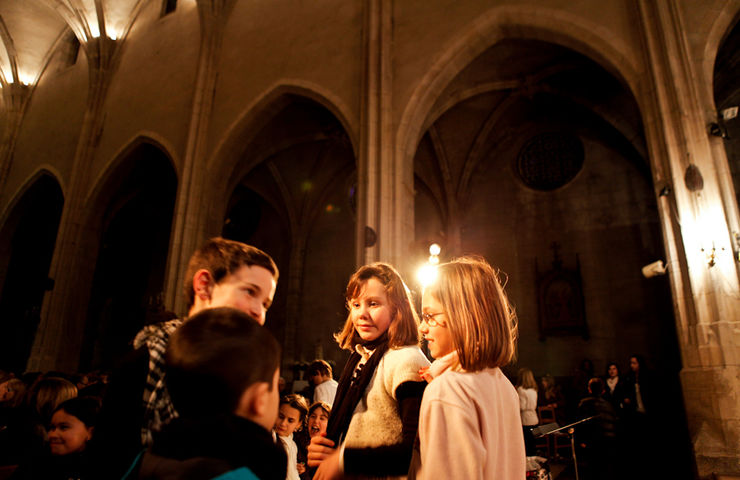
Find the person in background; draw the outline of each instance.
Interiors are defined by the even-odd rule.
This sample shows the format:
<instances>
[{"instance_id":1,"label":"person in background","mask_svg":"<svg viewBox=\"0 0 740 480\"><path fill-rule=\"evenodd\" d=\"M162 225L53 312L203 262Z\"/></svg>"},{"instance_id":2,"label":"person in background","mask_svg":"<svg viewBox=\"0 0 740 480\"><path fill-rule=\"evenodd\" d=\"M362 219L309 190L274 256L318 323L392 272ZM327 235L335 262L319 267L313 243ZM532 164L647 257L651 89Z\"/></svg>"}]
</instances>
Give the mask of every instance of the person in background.
<instances>
[{"instance_id":1,"label":"person in background","mask_svg":"<svg viewBox=\"0 0 740 480\"><path fill-rule=\"evenodd\" d=\"M607 367L605 379L606 388L604 390L603 396L611 404L619 416L624 406L624 400L626 396L625 387L625 380L620 378L618 365L614 362L610 362Z\"/></svg>"},{"instance_id":2,"label":"person in background","mask_svg":"<svg viewBox=\"0 0 740 480\"><path fill-rule=\"evenodd\" d=\"M617 466L617 415L612 405L603 397L604 383L601 378L592 378L588 384L589 395L580 401L578 407L578 413L579 419L591 419L578 426L575 431L575 437L576 443L582 452L581 459L585 462L584 479L610 479L615 478L614 473Z\"/></svg>"},{"instance_id":3,"label":"person in background","mask_svg":"<svg viewBox=\"0 0 740 480\"><path fill-rule=\"evenodd\" d=\"M318 359L313 361L307 369L306 374L307 378L314 384L313 402L323 402L331 406L333 404L337 389L338 382L333 379L332 370L331 366L324 360Z\"/></svg>"},{"instance_id":4,"label":"person in background","mask_svg":"<svg viewBox=\"0 0 740 480\"><path fill-rule=\"evenodd\" d=\"M52 415L48 430L48 445L44 453L21 464L11 477L12 480L92 480L96 478L90 470L90 463L86 448L88 443L92 438L100 407L100 399L92 397L75 397L60 403Z\"/></svg>"},{"instance_id":5,"label":"person in background","mask_svg":"<svg viewBox=\"0 0 740 480\"><path fill-rule=\"evenodd\" d=\"M526 455L531 456L536 455L536 451L535 440L531 430L540 422L537 413L537 385L532 371L527 368L521 368L518 373L516 388L519 399L520 413L524 436Z\"/></svg>"},{"instance_id":6,"label":"person in background","mask_svg":"<svg viewBox=\"0 0 740 480\"><path fill-rule=\"evenodd\" d=\"M294 432L302 432L308 410L307 402L303 396L296 394L291 394L281 398L279 406L278 416L273 429L286 451L287 457L287 480L299 480L301 474L306 471L306 464L298 464L298 446L294 439Z\"/></svg>"}]
</instances>

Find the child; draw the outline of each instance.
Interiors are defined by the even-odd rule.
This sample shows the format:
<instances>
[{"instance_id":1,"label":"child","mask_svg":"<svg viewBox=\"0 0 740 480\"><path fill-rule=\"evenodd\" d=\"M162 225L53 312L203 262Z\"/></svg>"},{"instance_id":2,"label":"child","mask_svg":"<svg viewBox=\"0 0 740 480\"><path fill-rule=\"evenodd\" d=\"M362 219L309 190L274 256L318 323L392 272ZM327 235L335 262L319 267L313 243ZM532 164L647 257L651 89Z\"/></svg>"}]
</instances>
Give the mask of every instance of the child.
<instances>
[{"instance_id":1,"label":"child","mask_svg":"<svg viewBox=\"0 0 740 480\"><path fill-rule=\"evenodd\" d=\"M419 408L425 385L419 374L420 368L427 366L429 362L419 348L418 319L408 289L394 268L385 263L375 263L360 268L350 279L345 293L349 314L342 331L335 336L339 346L352 352L342 374L325 436L313 436L309 448L309 466L318 466L315 479L337 478L343 474L381 477L393 475L405 475L408 471L417 432Z\"/></svg>"},{"instance_id":2,"label":"child","mask_svg":"<svg viewBox=\"0 0 740 480\"><path fill-rule=\"evenodd\" d=\"M298 447L296 443L293 439L293 433L301 430L307 414L308 408L305 398L297 394L291 394L281 398L278 413L278 418L274 426L274 430L283 444L287 454L287 480L298 480L300 475L306 471L305 465L298 465Z\"/></svg>"},{"instance_id":3,"label":"child","mask_svg":"<svg viewBox=\"0 0 740 480\"><path fill-rule=\"evenodd\" d=\"M90 471L90 464L86 449L88 443L92 438L100 406L99 399L92 397L76 397L62 402L53 413L48 430L49 445L45 454L22 465L16 470L12 478L19 480L65 480L70 478L83 480L95 478Z\"/></svg>"},{"instance_id":4,"label":"child","mask_svg":"<svg viewBox=\"0 0 740 480\"><path fill-rule=\"evenodd\" d=\"M323 402L332 405L337 391L338 382L333 379L332 370L331 366L324 360L317 359L310 364L306 372L306 377L313 383L314 387L313 402Z\"/></svg>"},{"instance_id":5,"label":"child","mask_svg":"<svg viewBox=\"0 0 740 480\"><path fill-rule=\"evenodd\" d=\"M274 442L270 432L277 418L279 395L278 389L280 348L273 336L245 313L231 308L204 309L184 323L171 337L166 354L167 387L179 415L154 436L154 444L133 469L139 468L138 475L125 476L142 480L173 478L212 479L228 473L230 479L284 480L286 476L286 456L284 450Z\"/></svg>"},{"instance_id":6,"label":"child","mask_svg":"<svg viewBox=\"0 0 740 480\"><path fill-rule=\"evenodd\" d=\"M436 281L423 292L421 332L427 340L430 353L436 360L425 374L431 381L425 392L421 408L419 427L421 455L421 479L481 479L487 478L520 479L525 478L525 454L517 393L499 367L506 365L514 354L516 330L514 317L502 287L491 266L482 259L464 258L439 266Z\"/></svg>"},{"instance_id":7,"label":"child","mask_svg":"<svg viewBox=\"0 0 740 480\"><path fill-rule=\"evenodd\" d=\"M119 478L141 450L152 443L152 434L178 415L165 386L164 367L164 354L171 335L188 319L175 319L145 326L136 336L133 343L134 348L115 369L105 395L98 434L95 441L96 459L99 463L101 478ZM185 290L190 317L207 308L231 307L241 311L263 324L275 293L278 277L277 266L268 254L252 246L232 240L216 237L207 241L191 256L186 273Z\"/></svg>"},{"instance_id":8,"label":"child","mask_svg":"<svg viewBox=\"0 0 740 480\"><path fill-rule=\"evenodd\" d=\"M520 412L527 457L536 455L536 445L532 430L539 422L539 418L537 412L537 384L531 369L527 368L521 368L518 373L516 388L519 399Z\"/></svg>"},{"instance_id":9,"label":"child","mask_svg":"<svg viewBox=\"0 0 740 480\"><path fill-rule=\"evenodd\" d=\"M315 402L310 407L308 411L307 426L310 437L327 433L326 432L328 422L331 412L331 406L322 402Z\"/></svg>"}]
</instances>

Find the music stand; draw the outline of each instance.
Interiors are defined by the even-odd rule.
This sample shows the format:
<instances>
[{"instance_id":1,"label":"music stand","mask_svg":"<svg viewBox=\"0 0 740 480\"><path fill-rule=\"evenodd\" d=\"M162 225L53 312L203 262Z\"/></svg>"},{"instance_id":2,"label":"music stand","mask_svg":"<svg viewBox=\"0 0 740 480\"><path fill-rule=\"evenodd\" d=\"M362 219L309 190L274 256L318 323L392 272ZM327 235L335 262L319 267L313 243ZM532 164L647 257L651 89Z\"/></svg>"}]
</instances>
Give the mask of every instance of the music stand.
<instances>
[{"instance_id":1,"label":"music stand","mask_svg":"<svg viewBox=\"0 0 740 480\"><path fill-rule=\"evenodd\" d=\"M579 480L578 468L574 438L575 426L598 417L598 415L594 415L577 421L568 425L561 427L556 423L550 423L536 427L532 431L533 437L538 438L553 434L560 431L565 430L568 435L570 440L575 473L575 479Z\"/></svg>"}]
</instances>

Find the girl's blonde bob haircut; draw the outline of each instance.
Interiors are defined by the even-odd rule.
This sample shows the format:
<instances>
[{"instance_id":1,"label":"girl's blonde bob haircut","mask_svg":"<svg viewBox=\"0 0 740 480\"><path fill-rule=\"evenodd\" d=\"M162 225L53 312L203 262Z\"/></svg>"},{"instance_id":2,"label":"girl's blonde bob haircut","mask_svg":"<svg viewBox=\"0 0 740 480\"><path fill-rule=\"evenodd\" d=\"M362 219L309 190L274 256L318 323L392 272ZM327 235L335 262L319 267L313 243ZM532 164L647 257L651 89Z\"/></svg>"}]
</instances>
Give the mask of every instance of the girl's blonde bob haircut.
<instances>
[{"instance_id":1,"label":"girl's blonde bob haircut","mask_svg":"<svg viewBox=\"0 0 740 480\"><path fill-rule=\"evenodd\" d=\"M376 278L385 288L385 292L391 308L391 322L387 332L389 348L400 347L408 345L418 345L420 340L418 330L419 318L412 302L410 291L395 268L388 264L377 262L359 268L351 277L346 288L345 295L348 309L352 300L358 298L370 278ZM354 351L359 339L355 333L351 310L342 330L334 335L337 342L342 349Z\"/></svg>"},{"instance_id":2,"label":"girl's blonde bob haircut","mask_svg":"<svg viewBox=\"0 0 740 480\"><path fill-rule=\"evenodd\" d=\"M444 309L446 325L452 335L454 347L457 351L460 365L464 370L472 372L489 368L506 366L514 357L517 332L516 317L496 272L482 257L463 257L438 267L436 280L426 288L425 294L430 294L441 303Z\"/></svg>"}]
</instances>

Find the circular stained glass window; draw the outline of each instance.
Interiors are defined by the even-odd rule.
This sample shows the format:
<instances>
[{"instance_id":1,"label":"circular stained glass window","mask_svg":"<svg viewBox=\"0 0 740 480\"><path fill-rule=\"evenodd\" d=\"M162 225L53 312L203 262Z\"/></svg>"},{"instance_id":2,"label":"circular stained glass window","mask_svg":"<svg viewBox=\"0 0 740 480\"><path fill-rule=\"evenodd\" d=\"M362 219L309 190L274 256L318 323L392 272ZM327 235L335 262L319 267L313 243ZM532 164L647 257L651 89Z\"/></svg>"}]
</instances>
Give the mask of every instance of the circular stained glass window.
<instances>
[{"instance_id":1,"label":"circular stained glass window","mask_svg":"<svg viewBox=\"0 0 740 480\"><path fill-rule=\"evenodd\" d=\"M582 168L584 159L584 151L582 143L577 136L563 133L544 133L531 138L524 146L518 155L517 168L520 176L524 183L531 188L543 191L549 191L560 187L571 181Z\"/></svg>"}]
</instances>

